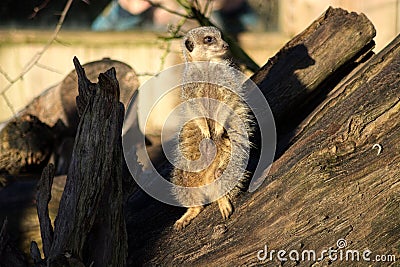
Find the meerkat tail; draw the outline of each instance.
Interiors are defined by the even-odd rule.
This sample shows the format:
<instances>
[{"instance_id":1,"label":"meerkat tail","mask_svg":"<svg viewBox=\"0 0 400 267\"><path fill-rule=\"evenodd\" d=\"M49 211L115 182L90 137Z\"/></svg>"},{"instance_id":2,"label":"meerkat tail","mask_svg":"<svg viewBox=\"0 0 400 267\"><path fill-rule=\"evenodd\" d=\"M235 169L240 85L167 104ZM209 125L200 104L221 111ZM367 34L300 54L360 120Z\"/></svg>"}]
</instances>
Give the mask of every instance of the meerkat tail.
<instances>
[{"instance_id":1,"label":"meerkat tail","mask_svg":"<svg viewBox=\"0 0 400 267\"><path fill-rule=\"evenodd\" d=\"M198 206L194 207L189 207L185 214L178 220L175 222L174 227L175 230L180 230L184 228L199 214L205 208L202 206Z\"/></svg>"}]
</instances>

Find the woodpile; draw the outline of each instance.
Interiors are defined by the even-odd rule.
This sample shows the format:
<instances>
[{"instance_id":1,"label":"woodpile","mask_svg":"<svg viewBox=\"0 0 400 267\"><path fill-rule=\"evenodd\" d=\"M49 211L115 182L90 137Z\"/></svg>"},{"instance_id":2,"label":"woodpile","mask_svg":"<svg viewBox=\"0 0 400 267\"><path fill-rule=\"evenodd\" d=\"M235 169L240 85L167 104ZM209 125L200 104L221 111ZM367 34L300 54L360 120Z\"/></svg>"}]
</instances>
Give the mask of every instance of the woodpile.
<instances>
[{"instance_id":1,"label":"woodpile","mask_svg":"<svg viewBox=\"0 0 400 267\"><path fill-rule=\"evenodd\" d=\"M181 265L206 265L324 266L332 264L369 264L384 255L389 264L395 264L393 259L399 259L400 230L399 226L400 208L400 35L375 56L372 52L375 29L366 16L330 8L304 31L290 41L264 66L251 77L267 98L275 118L278 132L277 156L264 182L255 192L242 194L235 202L236 209L229 220L222 221L216 205L211 204L186 228L179 232L173 230L173 224L186 210L164 204L148 196L138 188L126 202L122 184L126 182L121 141L123 106L119 101L118 82L113 69L101 74L97 85L88 81L80 65L75 59L79 82L79 94L77 104L80 120L65 188L53 229L48 208L54 170L51 165L45 168L40 181L37 201L43 245L43 256L33 242L31 256L37 266L45 266L47 260L51 266L92 266ZM13 245L4 226L0 234L0 261L5 266L24 266L27 262ZM342 258L349 250L357 258ZM336 251L335 259L325 252ZM302 252L307 252L308 258L304 259Z\"/></svg>"}]
</instances>

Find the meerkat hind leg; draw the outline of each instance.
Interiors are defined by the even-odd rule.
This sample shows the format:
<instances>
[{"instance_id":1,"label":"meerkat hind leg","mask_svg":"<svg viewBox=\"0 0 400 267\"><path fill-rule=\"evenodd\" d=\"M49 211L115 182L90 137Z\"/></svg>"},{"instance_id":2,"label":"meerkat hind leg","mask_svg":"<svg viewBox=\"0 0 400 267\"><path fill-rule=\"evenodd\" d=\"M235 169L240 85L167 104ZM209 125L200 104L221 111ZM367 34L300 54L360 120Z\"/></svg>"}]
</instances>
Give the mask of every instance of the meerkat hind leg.
<instances>
[{"instance_id":1,"label":"meerkat hind leg","mask_svg":"<svg viewBox=\"0 0 400 267\"><path fill-rule=\"evenodd\" d=\"M228 219L230 215L231 215L233 211L233 207L228 196L224 196L217 200L220 211L222 215L223 219Z\"/></svg>"},{"instance_id":2,"label":"meerkat hind leg","mask_svg":"<svg viewBox=\"0 0 400 267\"><path fill-rule=\"evenodd\" d=\"M221 124L217 123L215 123L214 130L214 136L218 138L222 136L224 132L224 128Z\"/></svg>"},{"instance_id":3,"label":"meerkat hind leg","mask_svg":"<svg viewBox=\"0 0 400 267\"><path fill-rule=\"evenodd\" d=\"M178 220L175 222L174 227L175 230L180 230L186 227L204 208L203 206L198 206L196 207L189 207L185 214Z\"/></svg>"}]
</instances>

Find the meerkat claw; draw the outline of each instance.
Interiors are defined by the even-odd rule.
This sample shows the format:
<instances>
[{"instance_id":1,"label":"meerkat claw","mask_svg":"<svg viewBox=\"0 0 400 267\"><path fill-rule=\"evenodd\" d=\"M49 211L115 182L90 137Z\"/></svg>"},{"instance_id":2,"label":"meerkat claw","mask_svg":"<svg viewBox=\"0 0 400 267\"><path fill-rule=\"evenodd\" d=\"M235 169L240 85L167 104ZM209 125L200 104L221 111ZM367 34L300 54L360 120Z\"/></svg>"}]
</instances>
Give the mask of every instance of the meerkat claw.
<instances>
[{"instance_id":1,"label":"meerkat claw","mask_svg":"<svg viewBox=\"0 0 400 267\"><path fill-rule=\"evenodd\" d=\"M183 220L179 219L181 220L176 221L173 227L175 229L173 230L179 231L183 229L189 224L190 224L190 220Z\"/></svg>"},{"instance_id":2,"label":"meerkat claw","mask_svg":"<svg viewBox=\"0 0 400 267\"><path fill-rule=\"evenodd\" d=\"M218 200L218 203L220 211L224 220L228 219L233 212L233 207L229 199L225 196Z\"/></svg>"},{"instance_id":3,"label":"meerkat claw","mask_svg":"<svg viewBox=\"0 0 400 267\"><path fill-rule=\"evenodd\" d=\"M174 225L174 229L179 231L186 227L186 226L190 224L190 223L203 209L202 205L197 207L190 207L186 212L180 219L176 221Z\"/></svg>"},{"instance_id":4,"label":"meerkat claw","mask_svg":"<svg viewBox=\"0 0 400 267\"><path fill-rule=\"evenodd\" d=\"M214 135L216 138L220 138L224 133L224 127L218 124L215 127L214 131Z\"/></svg>"}]
</instances>

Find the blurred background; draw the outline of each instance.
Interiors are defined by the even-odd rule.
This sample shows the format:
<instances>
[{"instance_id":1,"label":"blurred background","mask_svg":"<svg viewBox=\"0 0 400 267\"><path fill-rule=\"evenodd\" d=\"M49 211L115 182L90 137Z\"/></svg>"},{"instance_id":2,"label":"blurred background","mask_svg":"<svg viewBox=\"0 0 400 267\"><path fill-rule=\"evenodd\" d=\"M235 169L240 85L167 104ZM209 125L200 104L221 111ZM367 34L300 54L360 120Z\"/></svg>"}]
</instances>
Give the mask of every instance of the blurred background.
<instances>
[{"instance_id":1,"label":"blurred background","mask_svg":"<svg viewBox=\"0 0 400 267\"><path fill-rule=\"evenodd\" d=\"M11 103L15 111L20 110L44 90L60 82L73 69L72 58L76 55L84 63L107 57L127 63L137 72L141 83L150 78L149 74L156 73L181 61L179 39L169 43L157 37L166 33L171 25L177 24L181 18L160 8L152 7L148 2L141 0L120 0L116 1L102 0L83 1L75 0L69 10L61 31L56 40L43 54L38 63L18 81L12 81L23 72L31 60L46 44L50 40L61 13L67 1L43 0L2 0L0 4L0 93L4 93L10 103L5 102L4 98L0 96L0 122L7 120L13 114L9 107ZM343 8L347 10L365 14L376 27L377 32L375 53L384 48L400 31L400 0L246 0L211 0L213 10L210 14L212 21L235 36L243 49L261 66L272 56L291 38L305 29L310 23L316 19L330 6ZM183 12L174 0L161 0L156 2L175 12ZM197 25L189 23L184 30Z\"/></svg>"}]
</instances>

